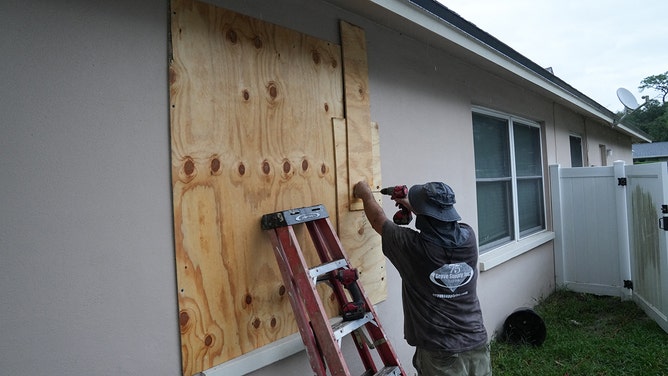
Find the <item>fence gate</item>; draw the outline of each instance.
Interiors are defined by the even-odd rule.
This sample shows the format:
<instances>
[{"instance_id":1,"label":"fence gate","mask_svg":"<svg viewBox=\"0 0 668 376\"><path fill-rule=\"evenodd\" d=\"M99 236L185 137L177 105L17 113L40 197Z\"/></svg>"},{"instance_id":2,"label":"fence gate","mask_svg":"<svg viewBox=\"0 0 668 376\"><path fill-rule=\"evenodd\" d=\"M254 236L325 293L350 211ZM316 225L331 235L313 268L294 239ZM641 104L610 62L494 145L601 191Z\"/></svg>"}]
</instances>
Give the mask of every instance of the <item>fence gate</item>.
<instances>
[{"instance_id":1,"label":"fence gate","mask_svg":"<svg viewBox=\"0 0 668 376\"><path fill-rule=\"evenodd\" d=\"M614 205L616 185L613 167L565 168L550 166L552 190L553 223L555 234L555 273L557 285L579 292L616 296L622 294L623 283L620 278L619 241L617 235L618 215Z\"/></svg>"},{"instance_id":2,"label":"fence gate","mask_svg":"<svg viewBox=\"0 0 668 376\"><path fill-rule=\"evenodd\" d=\"M631 270L634 300L668 333L668 205L668 187L668 169L665 162L657 163L626 166L627 190L627 204L629 219L629 235Z\"/></svg>"},{"instance_id":3,"label":"fence gate","mask_svg":"<svg viewBox=\"0 0 668 376\"><path fill-rule=\"evenodd\" d=\"M557 165L550 166L553 218L555 234L555 273L558 285L581 292L632 298L668 333L668 232L660 227L668 228L668 205L668 186L668 167L665 162L639 165L626 165L622 162L615 162L614 167L561 168Z\"/></svg>"}]
</instances>

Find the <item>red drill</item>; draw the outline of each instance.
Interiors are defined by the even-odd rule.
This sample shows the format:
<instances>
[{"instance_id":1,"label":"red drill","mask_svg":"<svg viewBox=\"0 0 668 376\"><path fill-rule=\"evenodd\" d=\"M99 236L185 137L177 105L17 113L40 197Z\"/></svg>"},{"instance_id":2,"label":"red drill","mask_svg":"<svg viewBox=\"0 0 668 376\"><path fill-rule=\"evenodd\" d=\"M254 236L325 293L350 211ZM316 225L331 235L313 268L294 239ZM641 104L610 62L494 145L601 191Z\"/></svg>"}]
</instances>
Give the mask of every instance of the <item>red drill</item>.
<instances>
[{"instance_id":1,"label":"red drill","mask_svg":"<svg viewBox=\"0 0 668 376\"><path fill-rule=\"evenodd\" d=\"M363 318L367 311L367 307L363 296L357 282L359 275L356 269L345 269L334 272L335 278L339 280L350 293L352 301L344 304L342 308L342 315L343 321L350 321Z\"/></svg>"},{"instance_id":2,"label":"red drill","mask_svg":"<svg viewBox=\"0 0 668 376\"><path fill-rule=\"evenodd\" d=\"M412 214L410 210L403 205L399 203L395 204L400 210L394 214L393 219L394 223L401 225L405 225L409 224L412 220ZM396 185L398 186L384 188L380 190L380 193L386 195L390 195L392 199L403 198L407 197L408 193L408 189L406 185Z\"/></svg>"}]
</instances>

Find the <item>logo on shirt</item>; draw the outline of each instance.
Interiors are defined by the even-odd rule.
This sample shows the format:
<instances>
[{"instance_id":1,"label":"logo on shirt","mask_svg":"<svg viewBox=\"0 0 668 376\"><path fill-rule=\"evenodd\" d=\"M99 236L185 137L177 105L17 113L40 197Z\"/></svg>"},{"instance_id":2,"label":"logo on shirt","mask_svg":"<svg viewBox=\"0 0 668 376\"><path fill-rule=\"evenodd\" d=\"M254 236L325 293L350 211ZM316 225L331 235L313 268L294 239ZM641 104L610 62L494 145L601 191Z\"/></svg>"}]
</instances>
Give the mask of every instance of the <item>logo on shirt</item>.
<instances>
[{"instance_id":1,"label":"logo on shirt","mask_svg":"<svg viewBox=\"0 0 668 376\"><path fill-rule=\"evenodd\" d=\"M455 292L458 288L467 284L472 278L474 274L474 269L466 263L457 263L455 264L445 264L430 274L430 280L435 284L442 287L448 288L451 292Z\"/></svg>"}]
</instances>

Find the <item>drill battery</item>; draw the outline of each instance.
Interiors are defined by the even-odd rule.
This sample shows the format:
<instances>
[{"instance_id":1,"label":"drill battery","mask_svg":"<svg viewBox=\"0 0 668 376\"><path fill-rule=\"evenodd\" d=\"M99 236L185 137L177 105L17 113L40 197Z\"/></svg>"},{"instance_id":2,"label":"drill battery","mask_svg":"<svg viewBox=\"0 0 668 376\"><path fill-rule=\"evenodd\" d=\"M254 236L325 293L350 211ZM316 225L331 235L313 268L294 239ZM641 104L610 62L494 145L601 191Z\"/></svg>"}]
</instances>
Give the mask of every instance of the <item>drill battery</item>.
<instances>
[{"instance_id":1,"label":"drill battery","mask_svg":"<svg viewBox=\"0 0 668 376\"><path fill-rule=\"evenodd\" d=\"M352 301L345 304L341 310L343 321L350 321L362 318L366 314L367 310L366 304L361 292L356 282L360 278L356 269L344 269L335 272L335 278L340 281L343 286L348 290L352 298Z\"/></svg>"}]
</instances>

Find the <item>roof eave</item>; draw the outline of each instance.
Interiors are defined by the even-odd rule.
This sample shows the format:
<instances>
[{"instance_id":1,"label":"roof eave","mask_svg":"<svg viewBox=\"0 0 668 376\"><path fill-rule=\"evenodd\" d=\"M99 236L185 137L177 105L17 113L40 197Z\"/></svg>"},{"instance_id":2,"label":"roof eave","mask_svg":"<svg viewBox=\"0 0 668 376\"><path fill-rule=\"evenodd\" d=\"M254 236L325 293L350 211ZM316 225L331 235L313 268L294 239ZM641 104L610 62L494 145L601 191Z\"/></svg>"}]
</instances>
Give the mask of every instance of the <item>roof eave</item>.
<instances>
[{"instance_id":1,"label":"roof eave","mask_svg":"<svg viewBox=\"0 0 668 376\"><path fill-rule=\"evenodd\" d=\"M345 8L354 10L382 24L388 20L387 12L395 16L394 22L399 19L404 21L400 24L395 22L391 26L401 28L401 32L408 32L417 25L440 38L456 45L508 72L557 97L591 117L608 124L623 133L642 141L651 142L649 136L634 127L615 123L615 114L530 60L442 5L432 0L328 0ZM385 14L381 15L371 9L370 4L383 9Z\"/></svg>"}]
</instances>

